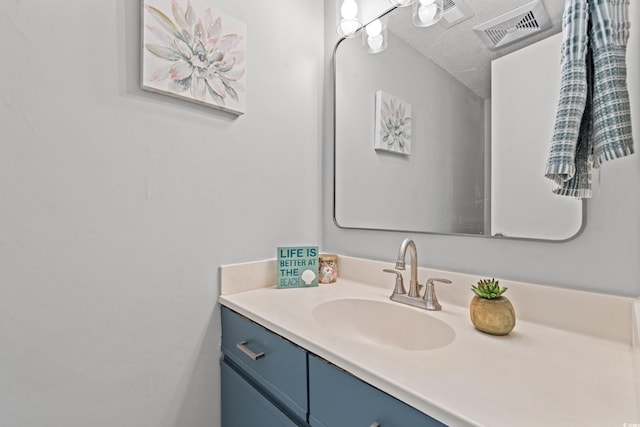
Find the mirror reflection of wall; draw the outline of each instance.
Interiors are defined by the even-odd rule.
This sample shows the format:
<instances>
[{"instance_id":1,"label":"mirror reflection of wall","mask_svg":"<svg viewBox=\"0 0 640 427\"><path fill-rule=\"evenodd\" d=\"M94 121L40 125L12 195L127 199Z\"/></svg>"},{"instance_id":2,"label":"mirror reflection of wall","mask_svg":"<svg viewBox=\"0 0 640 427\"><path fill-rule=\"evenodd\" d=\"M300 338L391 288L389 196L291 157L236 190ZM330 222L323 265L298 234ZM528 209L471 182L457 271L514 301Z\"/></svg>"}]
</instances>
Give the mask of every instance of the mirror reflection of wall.
<instances>
[{"instance_id":1,"label":"mirror reflection of wall","mask_svg":"<svg viewBox=\"0 0 640 427\"><path fill-rule=\"evenodd\" d=\"M416 34L404 39L409 31L427 32L432 30L412 28L401 8L387 15L388 48L379 54L366 53L359 38L340 41L335 53L336 114L335 167L335 220L342 227L479 235L503 234L512 237L563 240L575 235L582 226L582 202L551 195L551 184L543 178L544 163L551 135L558 91L550 85L534 90L525 77L513 78L518 67L531 68L532 56L512 54L495 61L493 82L484 84L485 89L470 87L440 65L414 47ZM406 155L374 150L375 94L379 90L410 103L412 109L411 154ZM544 76L559 74L559 48L547 41L541 55L555 55L556 59L543 67L538 57L535 68L545 68ZM499 88L498 102L493 102L496 95L480 96L491 92L492 87ZM547 224L545 217L555 218L559 215L567 219ZM513 85L519 84L534 94L525 95ZM446 35L451 29L437 27L436 31ZM534 158L533 151L541 153L542 161ZM537 175L532 185L528 180L531 174ZM452 55L459 50L451 46ZM469 19L466 26L476 25ZM538 199L539 194L550 202Z\"/></svg>"},{"instance_id":2,"label":"mirror reflection of wall","mask_svg":"<svg viewBox=\"0 0 640 427\"><path fill-rule=\"evenodd\" d=\"M550 190L548 181L541 172L547 160L547 147L552 138L558 94L560 89L560 64L555 62L561 48L562 36L558 34L492 61L492 92L491 103L492 109L491 166L491 234L501 233L505 235L550 239L566 239L579 232L582 216L581 203L575 199L555 195ZM549 64L543 67L539 64Z\"/></svg>"},{"instance_id":3,"label":"mirror reflection of wall","mask_svg":"<svg viewBox=\"0 0 640 427\"><path fill-rule=\"evenodd\" d=\"M341 69L350 71L336 75L336 114L340 124L346 116L337 136L341 143L336 146L337 162L336 177L339 184L336 188L337 202L336 216L340 225L351 227L363 226L373 228L397 228L407 230L440 230L453 233L482 233L484 226L483 162L475 160L483 157L484 101L427 58L390 33L387 50L375 56L364 52L358 40L345 40L337 52L336 62ZM412 153L408 156L374 151L374 103L376 90L382 90L401 99L409 101L412 107ZM467 182L475 182L479 185L468 186ZM442 145L438 141L450 141Z\"/></svg>"}]
</instances>

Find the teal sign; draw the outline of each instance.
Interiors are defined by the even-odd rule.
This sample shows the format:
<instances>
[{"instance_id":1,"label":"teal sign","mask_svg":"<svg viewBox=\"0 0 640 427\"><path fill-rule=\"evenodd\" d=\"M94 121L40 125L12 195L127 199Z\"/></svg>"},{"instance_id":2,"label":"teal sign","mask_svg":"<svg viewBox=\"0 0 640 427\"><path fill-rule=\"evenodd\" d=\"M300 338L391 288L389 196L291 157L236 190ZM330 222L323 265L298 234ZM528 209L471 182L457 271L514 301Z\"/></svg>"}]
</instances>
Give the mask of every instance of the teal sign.
<instances>
[{"instance_id":1,"label":"teal sign","mask_svg":"<svg viewBox=\"0 0 640 427\"><path fill-rule=\"evenodd\" d=\"M303 247L277 247L277 288L285 288L318 287L318 246L305 246Z\"/></svg>"}]
</instances>

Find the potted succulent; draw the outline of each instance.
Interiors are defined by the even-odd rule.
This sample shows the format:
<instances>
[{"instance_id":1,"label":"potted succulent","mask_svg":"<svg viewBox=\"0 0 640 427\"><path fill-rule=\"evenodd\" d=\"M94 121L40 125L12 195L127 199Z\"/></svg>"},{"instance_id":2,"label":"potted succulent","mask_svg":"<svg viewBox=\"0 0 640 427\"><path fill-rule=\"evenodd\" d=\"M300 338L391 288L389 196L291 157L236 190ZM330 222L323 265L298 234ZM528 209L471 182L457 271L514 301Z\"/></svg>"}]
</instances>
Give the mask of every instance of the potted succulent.
<instances>
[{"instance_id":1,"label":"potted succulent","mask_svg":"<svg viewBox=\"0 0 640 427\"><path fill-rule=\"evenodd\" d=\"M470 314L471 320L475 327L480 331L494 335L507 335L512 331L515 325L515 311L509 299L502 295L508 288L501 288L498 280L492 279L483 279L471 288L475 294L470 305Z\"/></svg>"}]
</instances>

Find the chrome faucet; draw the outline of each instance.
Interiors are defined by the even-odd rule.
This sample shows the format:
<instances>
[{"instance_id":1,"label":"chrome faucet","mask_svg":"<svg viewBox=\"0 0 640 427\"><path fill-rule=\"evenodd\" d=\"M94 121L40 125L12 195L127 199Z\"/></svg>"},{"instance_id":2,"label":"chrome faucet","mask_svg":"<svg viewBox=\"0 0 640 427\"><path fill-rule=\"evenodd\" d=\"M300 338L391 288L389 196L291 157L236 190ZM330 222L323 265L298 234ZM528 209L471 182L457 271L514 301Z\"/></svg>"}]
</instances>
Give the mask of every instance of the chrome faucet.
<instances>
[{"instance_id":1,"label":"chrome faucet","mask_svg":"<svg viewBox=\"0 0 640 427\"><path fill-rule=\"evenodd\" d=\"M385 269L382 271L396 274L396 281L394 290L390 297L391 300L397 302L428 310L441 310L441 306L438 301L435 292L435 281L446 283L453 283L449 280L445 279L435 279L431 278L427 280L425 292L422 298L420 296L421 285L419 285L417 274L417 252L415 244L412 239L406 238L402 243L398 252L395 269ZM406 270L406 252L409 248L411 267L409 293L407 294L404 287L402 274L399 270Z\"/></svg>"},{"instance_id":2,"label":"chrome faucet","mask_svg":"<svg viewBox=\"0 0 640 427\"><path fill-rule=\"evenodd\" d=\"M409 291L408 296L414 298L419 296L419 287L417 275L417 250L414 241L406 237L399 248L396 264L396 269L401 270L405 270L406 266L405 260L407 248L409 248L411 260L411 271Z\"/></svg>"}]
</instances>

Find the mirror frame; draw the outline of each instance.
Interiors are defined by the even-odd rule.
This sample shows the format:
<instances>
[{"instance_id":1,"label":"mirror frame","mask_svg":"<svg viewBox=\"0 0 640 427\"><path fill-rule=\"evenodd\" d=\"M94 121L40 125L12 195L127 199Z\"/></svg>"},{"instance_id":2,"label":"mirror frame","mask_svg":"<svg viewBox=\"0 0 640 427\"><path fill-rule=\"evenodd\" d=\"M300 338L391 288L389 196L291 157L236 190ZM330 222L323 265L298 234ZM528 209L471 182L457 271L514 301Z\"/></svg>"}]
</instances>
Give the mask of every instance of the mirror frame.
<instances>
[{"instance_id":1,"label":"mirror frame","mask_svg":"<svg viewBox=\"0 0 640 427\"><path fill-rule=\"evenodd\" d=\"M586 199L581 199L581 225L575 234L565 239L556 240L550 239L526 237L510 236L499 236L479 234L450 233L434 231L410 230L385 228L353 227L341 226L336 216L336 193L337 181L336 177L337 137L337 82L337 66L336 55L339 45L347 39L343 37L337 41L332 53L333 71L332 91L333 101L332 105L333 127L332 131L333 145L332 165L333 169L332 178L332 218L334 223L339 229L352 230L391 232L447 236L466 237L472 237L494 239L518 241L540 242L547 243L562 243L571 241L578 237L584 231L587 222ZM393 7L371 21L381 18L394 11L398 7ZM363 27L367 25L368 21Z\"/></svg>"}]
</instances>

